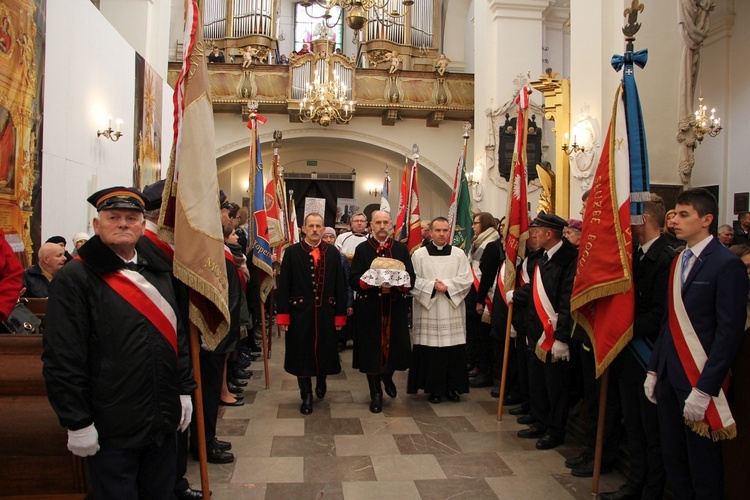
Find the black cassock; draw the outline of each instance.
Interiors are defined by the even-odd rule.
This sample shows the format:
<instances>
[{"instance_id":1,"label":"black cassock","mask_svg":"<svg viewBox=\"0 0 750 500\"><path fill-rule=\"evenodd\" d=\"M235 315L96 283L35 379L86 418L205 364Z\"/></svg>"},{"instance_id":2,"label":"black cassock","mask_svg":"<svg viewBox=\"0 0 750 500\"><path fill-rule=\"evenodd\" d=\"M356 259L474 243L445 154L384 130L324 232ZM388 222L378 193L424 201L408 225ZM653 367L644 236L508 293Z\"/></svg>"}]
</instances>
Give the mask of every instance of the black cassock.
<instances>
[{"instance_id":1,"label":"black cassock","mask_svg":"<svg viewBox=\"0 0 750 500\"><path fill-rule=\"evenodd\" d=\"M289 328L285 335L285 370L289 373L301 377L336 374L341 371L335 326L346 324L346 291L340 254L336 248L322 241L317 248L318 253L304 241L287 249L283 258L276 297L277 319L279 325L288 324ZM320 252L317 266L315 255Z\"/></svg>"},{"instance_id":2,"label":"black cassock","mask_svg":"<svg viewBox=\"0 0 750 500\"><path fill-rule=\"evenodd\" d=\"M364 373L376 374L408 369L410 365L411 345L408 327L408 312L409 290L414 285L415 275L407 246L390 238L382 245L374 238L370 238L356 248L351 267L350 282L352 288L357 294L354 305L355 328L354 337L353 367ZM370 267L373 260L378 257L392 258L403 262L411 280L411 286L404 288L392 288L390 293L382 293L381 288L363 288L360 278Z\"/></svg>"}]
</instances>

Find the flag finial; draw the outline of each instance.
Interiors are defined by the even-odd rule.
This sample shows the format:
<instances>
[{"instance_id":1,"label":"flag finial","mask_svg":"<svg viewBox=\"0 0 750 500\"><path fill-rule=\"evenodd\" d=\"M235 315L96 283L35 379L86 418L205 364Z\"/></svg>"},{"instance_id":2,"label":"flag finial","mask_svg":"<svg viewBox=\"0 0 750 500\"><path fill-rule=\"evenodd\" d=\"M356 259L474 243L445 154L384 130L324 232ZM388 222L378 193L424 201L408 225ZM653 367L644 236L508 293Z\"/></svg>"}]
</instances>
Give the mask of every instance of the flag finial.
<instances>
[{"instance_id":1,"label":"flag finial","mask_svg":"<svg viewBox=\"0 0 750 500\"><path fill-rule=\"evenodd\" d=\"M627 43L626 47L626 51L633 51L634 47L633 43L635 40L635 35L639 30L641 26L641 23L637 22L638 14L643 12L645 7L639 0L632 0L631 6L625 10L623 15L628 19L625 25L622 29L623 34L625 35L625 39Z\"/></svg>"}]
</instances>

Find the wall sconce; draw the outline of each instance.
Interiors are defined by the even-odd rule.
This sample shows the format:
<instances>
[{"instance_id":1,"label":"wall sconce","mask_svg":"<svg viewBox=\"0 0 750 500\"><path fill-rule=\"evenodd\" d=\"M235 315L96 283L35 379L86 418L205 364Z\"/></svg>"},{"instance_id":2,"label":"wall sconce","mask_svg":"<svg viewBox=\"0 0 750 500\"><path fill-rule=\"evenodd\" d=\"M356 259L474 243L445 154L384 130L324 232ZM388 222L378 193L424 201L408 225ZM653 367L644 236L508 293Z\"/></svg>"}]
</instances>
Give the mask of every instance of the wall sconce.
<instances>
[{"instance_id":1,"label":"wall sconce","mask_svg":"<svg viewBox=\"0 0 750 500\"><path fill-rule=\"evenodd\" d=\"M116 143L122 135L121 128L123 120L118 118L116 122L117 128L116 132L112 127L112 119L111 115L108 119L108 128L102 131L100 130L97 131L97 137L103 136L108 139Z\"/></svg>"},{"instance_id":2,"label":"wall sconce","mask_svg":"<svg viewBox=\"0 0 750 500\"><path fill-rule=\"evenodd\" d=\"M480 184L481 182L481 176L472 171L473 172L466 172L466 176L467 182L469 186L475 186Z\"/></svg>"},{"instance_id":3,"label":"wall sconce","mask_svg":"<svg viewBox=\"0 0 750 500\"><path fill-rule=\"evenodd\" d=\"M368 192L371 196L376 197L376 198L381 196L382 194L382 188L374 187L369 187Z\"/></svg>"},{"instance_id":4,"label":"wall sconce","mask_svg":"<svg viewBox=\"0 0 750 500\"><path fill-rule=\"evenodd\" d=\"M568 147L569 134L566 132L564 135L564 139L562 149L568 156L576 152L584 152L585 150L584 146L579 146L576 142L576 135L573 136L573 143Z\"/></svg>"}]
</instances>

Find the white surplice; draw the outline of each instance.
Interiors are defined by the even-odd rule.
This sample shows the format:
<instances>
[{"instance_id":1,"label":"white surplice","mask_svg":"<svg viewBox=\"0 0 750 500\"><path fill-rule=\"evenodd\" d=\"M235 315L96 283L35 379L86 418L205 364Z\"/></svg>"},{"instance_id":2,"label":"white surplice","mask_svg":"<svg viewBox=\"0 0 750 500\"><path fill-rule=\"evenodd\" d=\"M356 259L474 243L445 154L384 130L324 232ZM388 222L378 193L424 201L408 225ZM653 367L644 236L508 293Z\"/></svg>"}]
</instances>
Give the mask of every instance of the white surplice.
<instances>
[{"instance_id":1,"label":"white surplice","mask_svg":"<svg viewBox=\"0 0 750 500\"><path fill-rule=\"evenodd\" d=\"M465 344L466 340L465 307L463 302L473 283L469 263L463 251L452 246L450 255L430 256L427 247L416 250L412 257L416 278L415 285L411 292L414 298L413 313L412 343L426 346L443 347ZM448 294L434 291L435 279L440 279L448 288Z\"/></svg>"}]
</instances>

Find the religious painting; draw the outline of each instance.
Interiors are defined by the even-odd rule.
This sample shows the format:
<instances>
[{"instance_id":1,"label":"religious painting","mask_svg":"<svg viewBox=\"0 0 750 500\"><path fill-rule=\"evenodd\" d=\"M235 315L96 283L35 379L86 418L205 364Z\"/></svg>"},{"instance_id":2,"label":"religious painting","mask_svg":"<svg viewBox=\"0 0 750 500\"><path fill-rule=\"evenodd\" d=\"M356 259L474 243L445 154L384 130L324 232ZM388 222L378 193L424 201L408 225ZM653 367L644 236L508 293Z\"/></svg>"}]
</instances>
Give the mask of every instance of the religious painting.
<instances>
[{"instance_id":1,"label":"religious painting","mask_svg":"<svg viewBox=\"0 0 750 500\"><path fill-rule=\"evenodd\" d=\"M326 199L322 198L306 197L305 200L303 220L311 213L317 213L324 217L325 217L325 211Z\"/></svg>"},{"instance_id":2,"label":"religious painting","mask_svg":"<svg viewBox=\"0 0 750 500\"><path fill-rule=\"evenodd\" d=\"M337 204L335 222L335 228L345 228L349 226L352 216L360 210L357 204L357 200L352 198L337 198Z\"/></svg>"},{"instance_id":3,"label":"religious painting","mask_svg":"<svg viewBox=\"0 0 750 500\"><path fill-rule=\"evenodd\" d=\"M46 0L3 0L0 4L0 225L27 266L41 236L41 185L41 150L43 105L42 96L46 8Z\"/></svg>"},{"instance_id":4,"label":"religious painting","mask_svg":"<svg viewBox=\"0 0 750 500\"><path fill-rule=\"evenodd\" d=\"M513 166L513 158L515 151L516 127L517 118L506 114L505 124L500 128L499 137L498 163L500 174L503 178L508 179ZM528 180L530 181L537 178L536 165L542 163L542 129L537 125L535 120L536 116L532 115L528 121L528 128L526 148Z\"/></svg>"},{"instance_id":5,"label":"religious painting","mask_svg":"<svg viewBox=\"0 0 750 500\"><path fill-rule=\"evenodd\" d=\"M140 54L136 53L135 90L135 110L134 131L135 143L133 177L133 186L140 189L161 179L161 154L162 98L163 80L151 67Z\"/></svg>"},{"instance_id":6,"label":"religious painting","mask_svg":"<svg viewBox=\"0 0 750 500\"><path fill-rule=\"evenodd\" d=\"M742 212L748 212L749 208L750 193L745 192L743 193L734 193L734 201L733 214L737 215Z\"/></svg>"}]
</instances>

